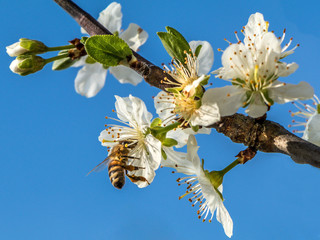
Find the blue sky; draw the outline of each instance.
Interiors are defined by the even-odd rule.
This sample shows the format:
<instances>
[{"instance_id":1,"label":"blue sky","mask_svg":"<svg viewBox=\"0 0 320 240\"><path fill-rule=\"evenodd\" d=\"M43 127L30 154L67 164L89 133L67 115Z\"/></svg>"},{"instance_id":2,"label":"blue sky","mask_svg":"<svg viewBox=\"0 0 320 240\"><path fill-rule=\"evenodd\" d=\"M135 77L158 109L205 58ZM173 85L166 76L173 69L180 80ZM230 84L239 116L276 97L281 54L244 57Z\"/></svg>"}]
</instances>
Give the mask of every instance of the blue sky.
<instances>
[{"instance_id":1,"label":"blue sky","mask_svg":"<svg viewBox=\"0 0 320 240\"><path fill-rule=\"evenodd\" d=\"M88 100L74 92L74 79L78 69L73 68L53 73L50 66L35 74L24 77L11 73L8 67L12 59L5 53L5 47L15 42L21 37L41 40L49 46L65 45L68 40L81 36L79 26L52 1L33 0L29 1L12 0L1 2L2 40L0 44L1 81L0 96L1 111L0 118L0 154L1 158L0 179L0 239L13 240L62 239L111 239L227 239L220 224L215 221L211 224L200 222L196 216L196 209L192 208L186 199L177 200L184 190L176 184L177 174L173 175L169 169L160 169L153 183L145 189L139 189L129 181L121 191L114 189L110 183L106 171L86 176L87 172L106 157L106 150L96 139L106 123L105 116L111 116L114 105L114 95L125 96L132 94L144 100L150 112L155 113L151 97L157 94L158 90L143 82L136 87L119 84L111 75L107 76L106 85L96 97ZM267 1L211 1L207 0L189 1L137 1L121 1L123 14L123 29L133 22L138 24L149 33L149 39L141 49L141 55L158 65L171 61L156 34L168 25L177 29L189 40L208 40L215 50L214 70L221 66L221 54L215 49L228 47L223 38L235 43L234 31L239 31L252 13L261 12L270 23L270 28L279 36L286 27L288 39L293 36L293 43L301 45L287 61L299 63L299 70L284 80L294 83L306 80L314 86L316 94L320 95L320 80L318 72L320 34L319 27L320 18L318 1ZM319 170L306 165L297 165L289 157L278 154L257 153L256 158L242 166L238 166L224 178L224 202L234 222L234 239L320 239ZM218 171L234 160L234 156L244 149L243 145L233 143L222 135L213 131L211 135L197 137L200 146L199 155L205 159L206 168ZM291 104L274 106L268 115L268 119L287 126L291 120L288 110L293 108ZM76 0L77 4L96 17L110 2L101 0L92 1ZM214 86L223 86L225 82L212 78Z\"/></svg>"}]
</instances>

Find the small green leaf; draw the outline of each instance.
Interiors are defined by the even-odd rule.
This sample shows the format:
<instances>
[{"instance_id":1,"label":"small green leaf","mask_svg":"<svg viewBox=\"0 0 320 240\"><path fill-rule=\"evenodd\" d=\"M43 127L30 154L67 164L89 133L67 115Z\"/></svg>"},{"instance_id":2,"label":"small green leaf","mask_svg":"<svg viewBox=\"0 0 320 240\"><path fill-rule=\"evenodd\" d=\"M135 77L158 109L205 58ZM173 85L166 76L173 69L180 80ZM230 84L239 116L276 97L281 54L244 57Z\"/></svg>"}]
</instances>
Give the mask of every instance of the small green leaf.
<instances>
[{"instance_id":1,"label":"small green leaf","mask_svg":"<svg viewBox=\"0 0 320 240\"><path fill-rule=\"evenodd\" d=\"M167 26L166 29L168 33L173 35L184 45L189 47L185 50L189 51L190 47L189 43L187 41L180 32L179 32L175 29L171 27Z\"/></svg>"},{"instance_id":2,"label":"small green leaf","mask_svg":"<svg viewBox=\"0 0 320 240\"><path fill-rule=\"evenodd\" d=\"M181 63L185 65L185 59L186 55L185 52L189 52L190 46L189 44L181 34L173 28L167 27L168 33L164 32L158 32L157 34L166 50L171 57L176 59L180 61Z\"/></svg>"},{"instance_id":3,"label":"small green leaf","mask_svg":"<svg viewBox=\"0 0 320 240\"><path fill-rule=\"evenodd\" d=\"M80 41L84 46L86 42L89 37L82 37Z\"/></svg>"},{"instance_id":4,"label":"small green leaf","mask_svg":"<svg viewBox=\"0 0 320 240\"><path fill-rule=\"evenodd\" d=\"M163 121L159 118L155 118L152 122L150 126L152 128L161 126L162 122Z\"/></svg>"},{"instance_id":5,"label":"small green leaf","mask_svg":"<svg viewBox=\"0 0 320 240\"><path fill-rule=\"evenodd\" d=\"M96 61L104 65L109 66L117 66L122 61L127 59L127 57L132 55L132 51L126 42L118 37L111 35L97 35L91 37L86 41L85 48L89 56L93 58Z\"/></svg>"},{"instance_id":6,"label":"small green leaf","mask_svg":"<svg viewBox=\"0 0 320 240\"><path fill-rule=\"evenodd\" d=\"M178 142L174 139L170 138L166 138L162 143L163 146L168 147L172 147L178 144Z\"/></svg>"},{"instance_id":7,"label":"small green leaf","mask_svg":"<svg viewBox=\"0 0 320 240\"><path fill-rule=\"evenodd\" d=\"M197 132L199 130L199 126L198 125L196 126L191 126L192 130L195 132Z\"/></svg>"},{"instance_id":8,"label":"small green leaf","mask_svg":"<svg viewBox=\"0 0 320 240\"><path fill-rule=\"evenodd\" d=\"M318 104L317 107L317 113L320 114L320 104Z\"/></svg>"},{"instance_id":9,"label":"small green leaf","mask_svg":"<svg viewBox=\"0 0 320 240\"><path fill-rule=\"evenodd\" d=\"M164 150L162 149L161 148L161 153L163 158L165 159L163 160L167 160L167 156Z\"/></svg>"},{"instance_id":10,"label":"small green leaf","mask_svg":"<svg viewBox=\"0 0 320 240\"><path fill-rule=\"evenodd\" d=\"M57 70L62 70L66 69L70 67L76 62L80 59L77 59L73 60L69 57L68 57L54 61L52 66L52 70L56 71ZM68 51L68 50L63 50L59 52L58 55L63 55L69 52Z\"/></svg>"},{"instance_id":11,"label":"small green leaf","mask_svg":"<svg viewBox=\"0 0 320 240\"><path fill-rule=\"evenodd\" d=\"M203 86L207 85L210 78L210 75L206 75L202 81L201 81L200 85Z\"/></svg>"},{"instance_id":12,"label":"small green leaf","mask_svg":"<svg viewBox=\"0 0 320 240\"><path fill-rule=\"evenodd\" d=\"M201 50L202 46L203 45L198 45L195 51L195 55L197 58Z\"/></svg>"}]
</instances>

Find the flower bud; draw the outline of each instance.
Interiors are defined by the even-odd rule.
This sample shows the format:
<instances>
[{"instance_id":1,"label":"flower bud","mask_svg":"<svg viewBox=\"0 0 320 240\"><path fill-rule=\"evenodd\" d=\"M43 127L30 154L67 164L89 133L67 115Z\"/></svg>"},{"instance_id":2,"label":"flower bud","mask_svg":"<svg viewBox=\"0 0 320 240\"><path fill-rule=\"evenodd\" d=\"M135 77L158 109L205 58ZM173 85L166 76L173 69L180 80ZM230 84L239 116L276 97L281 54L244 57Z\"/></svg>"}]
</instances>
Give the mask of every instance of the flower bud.
<instances>
[{"instance_id":1,"label":"flower bud","mask_svg":"<svg viewBox=\"0 0 320 240\"><path fill-rule=\"evenodd\" d=\"M41 42L36 40L32 40L24 38L21 38L19 41L11 45L6 47L7 54L12 57L13 57L28 53L29 54L38 54L43 53L47 51L48 47Z\"/></svg>"},{"instance_id":2,"label":"flower bud","mask_svg":"<svg viewBox=\"0 0 320 240\"><path fill-rule=\"evenodd\" d=\"M11 71L20 75L23 76L36 72L40 70L44 67L46 63L45 59L35 55L20 55L13 61L12 62L9 67Z\"/></svg>"}]
</instances>

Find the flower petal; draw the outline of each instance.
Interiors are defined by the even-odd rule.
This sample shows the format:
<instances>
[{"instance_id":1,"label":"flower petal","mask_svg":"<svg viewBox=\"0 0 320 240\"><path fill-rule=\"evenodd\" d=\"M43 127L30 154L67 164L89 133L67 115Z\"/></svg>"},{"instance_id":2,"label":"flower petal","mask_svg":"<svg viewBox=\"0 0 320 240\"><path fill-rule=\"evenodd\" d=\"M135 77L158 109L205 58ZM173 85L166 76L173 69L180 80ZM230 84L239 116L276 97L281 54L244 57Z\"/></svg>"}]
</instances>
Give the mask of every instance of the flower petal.
<instances>
[{"instance_id":1,"label":"flower petal","mask_svg":"<svg viewBox=\"0 0 320 240\"><path fill-rule=\"evenodd\" d=\"M251 101L249 105L245 111L250 117L257 118L262 116L267 112L268 108L267 106L263 100L259 93L252 93L252 97Z\"/></svg>"},{"instance_id":2,"label":"flower petal","mask_svg":"<svg viewBox=\"0 0 320 240\"><path fill-rule=\"evenodd\" d=\"M161 151L161 142L150 134L146 136L144 146L142 146L141 150L131 155L139 159L133 159L129 165L142 167L143 168L133 171L129 171L128 173L129 175L140 176L144 177L148 182L144 181L140 181L134 182L139 188L143 188L148 186L153 180L155 176L155 170L160 166L161 158L162 158Z\"/></svg>"},{"instance_id":3,"label":"flower petal","mask_svg":"<svg viewBox=\"0 0 320 240\"><path fill-rule=\"evenodd\" d=\"M116 100L115 106L117 113L118 118L125 122L129 122L132 127L138 128L143 128L149 126L152 118L152 113L148 112L144 102L140 99L136 97L134 97L130 95L129 97L124 97L124 98L117 96L115 96Z\"/></svg>"},{"instance_id":4,"label":"flower petal","mask_svg":"<svg viewBox=\"0 0 320 240\"><path fill-rule=\"evenodd\" d=\"M162 91L157 94L154 99L154 103L156 110L156 112L162 120L166 121L168 117L172 116L173 115L172 112L174 110L175 106L173 96L166 92Z\"/></svg>"},{"instance_id":5,"label":"flower petal","mask_svg":"<svg viewBox=\"0 0 320 240\"><path fill-rule=\"evenodd\" d=\"M121 83L129 83L133 85L136 85L141 82L143 78L136 72L128 67L122 66L118 65L120 66L110 67L109 69L111 74L113 74L116 79Z\"/></svg>"},{"instance_id":6,"label":"flower petal","mask_svg":"<svg viewBox=\"0 0 320 240\"><path fill-rule=\"evenodd\" d=\"M311 116L307 123L306 128L304 132L303 139L304 139L318 146L320 146L320 114L315 113L312 117Z\"/></svg>"},{"instance_id":7,"label":"flower petal","mask_svg":"<svg viewBox=\"0 0 320 240\"><path fill-rule=\"evenodd\" d=\"M269 97L274 101L281 104L300 99L301 100L313 98L314 90L309 83L303 81L298 84L299 85L291 84L286 84L282 83L279 81L274 81L273 86L269 88Z\"/></svg>"},{"instance_id":8,"label":"flower petal","mask_svg":"<svg viewBox=\"0 0 320 240\"><path fill-rule=\"evenodd\" d=\"M202 47L198 56L199 66L199 68L198 75L207 74L211 69L213 64L214 58L214 53L212 47L209 42L205 41L190 41L189 44L193 52L195 52L196 48L200 45L202 45Z\"/></svg>"},{"instance_id":9,"label":"flower petal","mask_svg":"<svg viewBox=\"0 0 320 240\"><path fill-rule=\"evenodd\" d=\"M232 115L236 113L240 107L242 107L244 102L246 99L246 92L242 88L234 86L224 86L226 87L217 88L213 88L206 91L202 99L202 103L206 105L208 104L212 104L217 103L219 108L220 114L222 116L227 116Z\"/></svg>"},{"instance_id":10,"label":"flower petal","mask_svg":"<svg viewBox=\"0 0 320 240\"><path fill-rule=\"evenodd\" d=\"M257 12L258 13L253 14L249 17L247 25L244 28L245 35L245 39L244 41L246 45L251 42L257 37L260 37L263 33L267 32L268 27L266 21L265 21L263 16L261 13ZM251 41L249 40L250 38L251 40Z\"/></svg>"},{"instance_id":11,"label":"flower petal","mask_svg":"<svg viewBox=\"0 0 320 240\"><path fill-rule=\"evenodd\" d=\"M219 108L217 103L211 102L203 101L201 107L198 109L196 111L192 116L190 120L190 121L193 126L198 126L196 125L203 126L208 126L217 122L220 121L220 117Z\"/></svg>"},{"instance_id":12,"label":"flower petal","mask_svg":"<svg viewBox=\"0 0 320 240\"><path fill-rule=\"evenodd\" d=\"M107 70L103 68L101 64L99 63L96 63L92 64L87 64L79 70L75 80L75 88L76 92L88 98L94 97L100 90L103 86L104 86L107 73Z\"/></svg>"},{"instance_id":13,"label":"flower petal","mask_svg":"<svg viewBox=\"0 0 320 240\"><path fill-rule=\"evenodd\" d=\"M298 68L298 64L294 63L287 64L285 63L281 63L279 66L279 70L277 74L278 76L283 77L289 76L291 74L295 72Z\"/></svg>"},{"instance_id":14,"label":"flower petal","mask_svg":"<svg viewBox=\"0 0 320 240\"><path fill-rule=\"evenodd\" d=\"M139 47L145 43L148 37L148 33L144 30L138 25L133 23L130 23L129 27L122 33L118 36L121 38L127 43L132 50L137 51Z\"/></svg>"},{"instance_id":15,"label":"flower petal","mask_svg":"<svg viewBox=\"0 0 320 240\"><path fill-rule=\"evenodd\" d=\"M112 33L116 32L116 31L120 32L122 21L122 17L121 6L120 4L116 2L112 2L112 3L108 5L108 7L101 12L100 12L99 16L98 21L99 22Z\"/></svg>"}]
</instances>

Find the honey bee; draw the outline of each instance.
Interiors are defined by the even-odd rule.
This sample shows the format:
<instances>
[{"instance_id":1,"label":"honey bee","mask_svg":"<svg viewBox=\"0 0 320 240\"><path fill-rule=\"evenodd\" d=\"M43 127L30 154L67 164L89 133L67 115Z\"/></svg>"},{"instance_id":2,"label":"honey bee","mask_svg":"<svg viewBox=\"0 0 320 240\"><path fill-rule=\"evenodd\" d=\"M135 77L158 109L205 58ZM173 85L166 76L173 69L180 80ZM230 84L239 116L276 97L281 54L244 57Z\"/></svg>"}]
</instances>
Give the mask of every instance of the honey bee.
<instances>
[{"instance_id":1,"label":"honey bee","mask_svg":"<svg viewBox=\"0 0 320 240\"><path fill-rule=\"evenodd\" d=\"M107 158L87 174L89 174L94 171L98 172L102 170L108 166L108 172L111 183L114 187L121 190L125 183L125 175L133 182L142 181L146 181L150 186L150 184L145 177L141 176L129 175L127 171L132 171L140 169L144 169L143 167L133 166L128 164L128 159L139 159L135 157L128 156L130 149L134 147L134 146L129 147L127 142L124 141L113 147Z\"/></svg>"}]
</instances>

